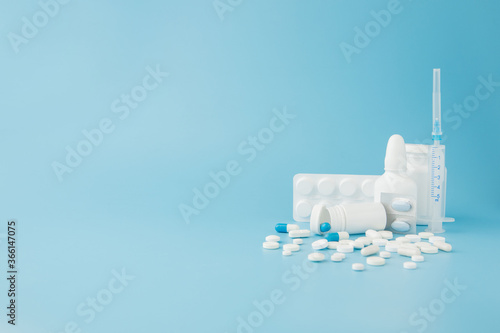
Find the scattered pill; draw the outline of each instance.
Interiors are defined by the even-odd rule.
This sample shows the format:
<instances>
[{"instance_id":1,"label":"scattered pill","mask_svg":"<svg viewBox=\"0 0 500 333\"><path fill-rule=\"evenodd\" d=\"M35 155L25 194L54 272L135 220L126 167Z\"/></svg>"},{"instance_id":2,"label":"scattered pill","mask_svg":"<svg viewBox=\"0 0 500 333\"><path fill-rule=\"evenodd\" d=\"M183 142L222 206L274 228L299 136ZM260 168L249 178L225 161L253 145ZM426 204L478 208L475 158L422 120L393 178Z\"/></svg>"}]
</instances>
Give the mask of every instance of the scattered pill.
<instances>
[{"instance_id":1,"label":"scattered pill","mask_svg":"<svg viewBox=\"0 0 500 333\"><path fill-rule=\"evenodd\" d=\"M280 237L275 235L270 235L266 237L265 240L269 242L276 242L280 241Z\"/></svg>"},{"instance_id":2,"label":"scattered pill","mask_svg":"<svg viewBox=\"0 0 500 333\"><path fill-rule=\"evenodd\" d=\"M294 240L293 238L293 244L295 244L299 245L303 244L303 240L299 238L295 238Z\"/></svg>"},{"instance_id":3,"label":"scattered pill","mask_svg":"<svg viewBox=\"0 0 500 333\"><path fill-rule=\"evenodd\" d=\"M398 248L397 252L399 255L411 257L415 255L420 255L421 253L419 249L414 249L406 247L401 247L399 248Z\"/></svg>"},{"instance_id":4,"label":"scattered pill","mask_svg":"<svg viewBox=\"0 0 500 333\"><path fill-rule=\"evenodd\" d=\"M416 262L410 261L408 261L403 263L403 267L406 269L416 269L417 267L417 266Z\"/></svg>"},{"instance_id":5,"label":"scattered pill","mask_svg":"<svg viewBox=\"0 0 500 333\"><path fill-rule=\"evenodd\" d=\"M417 235L413 234L409 234L404 236L410 240L410 242L414 243L419 242L421 241L421 237Z\"/></svg>"},{"instance_id":6,"label":"scattered pill","mask_svg":"<svg viewBox=\"0 0 500 333\"><path fill-rule=\"evenodd\" d=\"M419 248L415 243L402 243L398 246L401 248L420 249ZM428 244L431 246L433 245Z\"/></svg>"},{"instance_id":7,"label":"scattered pill","mask_svg":"<svg viewBox=\"0 0 500 333\"><path fill-rule=\"evenodd\" d=\"M337 247L337 251L343 253L350 253L354 250L352 245L348 244L339 244Z\"/></svg>"},{"instance_id":8,"label":"scattered pill","mask_svg":"<svg viewBox=\"0 0 500 333\"><path fill-rule=\"evenodd\" d=\"M283 249L285 250L294 251L292 252L298 251L300 250L300 246L297 244L285 244L284 246L283 244Z\"/></svg>"},{"instance_id":9,"label":"scattered pill","mask_svg":"<svg viewBox=\"0 0 500 333\"><path fill-rule=\"evenodd\" d=\"M298 229L300 230L291 230L289 233L289 237L293 238L306 237L310 237L310 230L302 229Z\"/></svg>"},{"instance_id":10,"label":"scattered pill","mask_svg":"<svg viewBox=\"0 0 500 333\"><path fill-rule=\"evenodd\" d=\"M411 257L412 261L417 262L423 262L424 260L424 256L420 255L414 255Z\"/></svg>"},{"instance_id":11,"label":"scattered pill","mask_svg":"<svg viewBox=\"0 0 500 333\"><path fill-rule=\"evenodd\" d=\"M440 250L444 251L449 252L452 250L452 246L451 244L439 241L440 242L435 242L433 243L435 247L436 247Z\"/></svg>"},{"instance_id":12,"label":"scattered pill","mask_svg":"<svg viewBox=\"0 0 500 333\"><path fill-rule=\"evenodd\" d=\"M340 232L338 232L339 238L339 240L348 239L349 239L349 233L344 231Z\"/></svg>"},{"instance_id":13,"label":"scattered pill","mask_svg":"<svg viewBox=\"0 0 500 333\"><path fill-rule=\"evenodd\" d=\"M372 244L373 242L373 245L381 246L385 246L388 242L388 240L386 239L381 238L379 239L373 239Z\"/></svg>"},{"instance_id":14,"label":"scattered pill","mask_svg":"<svg viewBox=\"0 0 500 333\"><path fill-rule=\"evenodd\" d=\"M417 234L423 239L428 239L433 236L434 236L434 234L430 232L421 232Z\"/></svg>"},{"instance_id":15,"label":"scattered pill","mask_svg":"<svg viewBox=\"0 0 500 333\"><path fill-rule=\"evenodd\" d=\"M366 259L366 263L369 265L376 266L380 266L385 265L385 259L381 257L377 256L371 256Z\"/></svg>"},{"instance_id":16,"label":"scattered pill","mask_svg":"<svg viewBox=\"0 0 500 333\"><path fill-rule=\"evenodd\" d=\"M338 262L342 261L345 257L345 254L344 256L340 255L343 253L335 253L331 256L331 260L337 262Z\"/></svg>"},{"instance_id":17,"label":"scattered pill","mask_svg":"<svg viewBox=\"0 0 500 333\"><path fill-rule=\"evenodd\" d=\"M289 256L293 253L289 250L283 250L282 253L283 256Z\"/></svg>"},{"instance_id":18,"label":"scattered pill","mask_svg":"<svg viewBox=\"0 0 500 333\"><path fill-rule=\"evenodd\" d=\"M360 249L364 248L364 246L363 242L359 241L354 241L353 244L352 244L355 249Z\"/></svg>"},{"instance_id":19,"label":"scattered pill","mask_svg":"<svg viewBox=\"0 0 500 333\"><path fill-rule=\"evenodd\" d=\"M391 258L391 252L387 251L382 251L379 253L380 257L385 258Z\"/></svg>"},{"instance_id":20,"label":"scattered pill","mask_svg":"<svg viewBox=\"0 0 500 333\"><path fill-rule=\"evenodd\" d=\"M384 239L392 239L393 237L393 233L391 231L385 230L381 230L383 231L379 231L379 233L382 237Z\"/></svg>"},{"instance_id":21,"label":"scattered pill","mask_svg":"<svg viewBox=\"0 0 500 333\"><path fill-rule=\"evenodd\" d=\"M403 236L402 237L398 237L394 240L401 243L409 243L411 242L410 239L407 238Z\"/></svg>"},{"instance_id":22,"label":"scattered pill","mask_svg":"<svg viewBox=\"0 0 500 333\"><path fill-rule=\"evenodd\" d=\"M291 231L300 229L300 227L296 224L289 224L283 223L279 223L275 225L275 230L280 233L286 233Z\"/></svg>"},{"instance_id":23,"label":"scattered pill","mask_svg":"<svg viewBox=\"0 0 500 333\"><path fill-rule=\"evenodd\" d=\"M278 249L279 247L279 243L275 242L269 242L265 241L267 242L263 242L263 248L268 249Z\"/></svg>"},{"instance_id":24,"label":"scattered pill","mask_svg":"<svg viewBox=\"0 0 500 333\"><path fill-rule=\"evenodd\" d=\"M335 255L342 257L342 259L345 259L346 258L346 254L345 253L337 252L333 254L337 254Z\"/></svg>"},{"instance_id":25,"label":"scattered pill","mask_svg":"<svg viewBox=\"0 0 500 333\"><path fill-rule=\"evenodd\" d=\"M433 254L438 253L438 247L431 245L430 246L422 247L421 250L420 248L421 252L428 254Z\"/></svg>"},{"instance_id":26,"label":"scattered pill","mask_svg":"<svg viewBox=\"0 0 500 333\"><path fill-rule=\"evenodd\" d=\"M359 241L363 243L366 246L370 245L372 243L372 239L368 237L363 237L365 236L361 237L360 237L355 240L355 241Z\"/></svg>"},{"instance_id":27,"label":"scattered pill","mask_svg":"<svg viewBox=\"0 0 500 333\"><path fill-rule=\"evenodd\" d=\"M338 245L338 242L332 241L330 242L328 242L328 249L336 250Z\"/></svg>"},{"instance_id":28,"label":"scattered pill","mask_svg":"<svg viewBox=\"0 0 500 333\"><path fill-rule=\"evenodd\" d=\"M432 243L436 242L437 241L445 242L445 237L439 236L432 236L429 238L429 242Z\"/></svg>"},{"instance_id":29,"label":"scattered pill","mask_svg":"<svg viewBox=\"0 0 500 333\"><path fill-rule=\"evenodd\" d=\"M343 245L347 244L348 245L353 245L354 243L354 241L353 240L345 239L344 240L340 240L339 243L339 244Z\"/></svg>"},{"instance_id":30,"label":"scattered pill","mask_svg":"<svg viewBox=\"0 0 500 333\"><path fill-rule=\"evenodd\" d=\"M323 249L328 247L328 243L330 243L325 239L322 239L315 241L311 244L313 249L318 250Z\"/></svg>"},{"instance_id":31,"label":"scattered pill","mask_svg":"<svg viewBox=\"0 0 500 333\"><path fill-rule=\"evenodd\" d=\"M317 252L313 252L308 255L308 259L311 261L323 261L325 259L325 255L322 253Z\"/></svg>"},{"instance_id":32,"label":"scattered pill","mask_svg":"<svg viewBox=\"0 0 500 333\"><path fill-rule=\"evenodd\" d=\"M323 232L328 232L331 228L331 227L330 223L325 223L327 222L320 224L320 231Z\"/></svg>"},{"instance_id":33,"label":"scattered pill","mask_svg":"<svg viewBox=\"0 0 500 333\"><path fill-rule=\"evenodd\" d=\"M359 271L363 271L365 268L365 266L361 263L356 263L352 264L352 270Z\"/></svg>"},{"instance_id":34,"label":"scattered pill","mask_svg":"<svg viewBox=\"0 0 500 333\"><path fill-rule=\"evenodd\" d=\"M375 245L371 245L366 247L361 250L361 254L364 256L369 256L378 253L380 249L379 246Z\"/></svg>"},{"instance_id":35,"label":"scattered pill","mask_svg":"<svg viewBox=\"0 0 500 333\"><path fill-rule=\"evenodd\" d=\"M368 237L374 240L374 239L378 239L382 238L381 234L378 232L372 229L367 229L365 233L366 237Z\"/></svg>"},{"instance_id":36,"label":"scattered pill","mask_svg":"<svg viewBox=\"0 0 500 333\"><path fill-rule=\"evenodd\" d=\"M423 247L427 246L431 246L433 245L427 242L417 242L415 243L414 243L417 247L421 249Z\"/></svg>"},{"instance_id":37,"label":"scattered pill","mask_svg":"<svg viewBox=\"0 0 500 333\"><path fill-rule=\"evenodd\" d=\"M401 244L400 242L393 241L389 241L385 246L385 250L391 252L397 252L397 251Z\"/></svg>"}]
</instances>

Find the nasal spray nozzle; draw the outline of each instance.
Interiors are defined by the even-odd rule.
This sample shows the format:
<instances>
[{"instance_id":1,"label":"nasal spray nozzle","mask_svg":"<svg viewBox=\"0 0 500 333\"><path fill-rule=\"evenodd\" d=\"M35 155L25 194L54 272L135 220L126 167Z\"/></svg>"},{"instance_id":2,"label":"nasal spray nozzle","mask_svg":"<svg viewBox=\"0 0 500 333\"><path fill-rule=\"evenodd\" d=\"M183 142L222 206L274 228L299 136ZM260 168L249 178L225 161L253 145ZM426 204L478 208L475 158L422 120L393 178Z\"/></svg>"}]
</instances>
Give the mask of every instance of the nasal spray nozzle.
<instances>
[{"instance_id":1,"label":"nasal spray nozzle","mask_svg":"<svg viewBox=\"0 0 500 333\"><path fill-rule=\"evenodd\" d=\"M441 105L440 82L440 69L433 69L433 115L432 124L433 128L432 132L433 144L430 148L429 166L430 182L430 212L431 214L427 230L434 233L441 233L445 231L442 227L442 223L445 218L443 213L444 207L444 193L443 191L445 175L445 146L441 144L442 131L441 130Z\"/></svg>"}]
</instances>

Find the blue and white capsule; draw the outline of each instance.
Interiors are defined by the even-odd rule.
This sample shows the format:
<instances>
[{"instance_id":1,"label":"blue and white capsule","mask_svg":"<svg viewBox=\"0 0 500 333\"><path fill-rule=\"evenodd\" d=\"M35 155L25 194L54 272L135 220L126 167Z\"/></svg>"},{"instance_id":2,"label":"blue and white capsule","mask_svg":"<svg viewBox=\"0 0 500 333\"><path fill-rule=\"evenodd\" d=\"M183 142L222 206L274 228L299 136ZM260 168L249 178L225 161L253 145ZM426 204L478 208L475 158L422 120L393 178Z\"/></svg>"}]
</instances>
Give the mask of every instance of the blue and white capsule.
<instances>
[{"instance_id":1,"label":"blue and white capsule","mask_svg":"<svg viewBox=\"0 0 500 333\"><path fill-rule=\"evenodd\" d=\"M287 233L293 230L298 230L301 228L296 224L289 224L283 223L279 223L275 225L275 230L280 233Z\"/></svg>"},{"instance_id":2,"label":"blue and white capsule","mask_svg":"<svg viewBox=\"0 0 500 333\"><path fill-rule=\"evenodd\" d=\"M344 232L335 232L329 233L326 237L326 239L330 242L334 241L338 241L346 239L349 239L349 235L347 232L343 231Z\"/></svg>"}]
</instances>

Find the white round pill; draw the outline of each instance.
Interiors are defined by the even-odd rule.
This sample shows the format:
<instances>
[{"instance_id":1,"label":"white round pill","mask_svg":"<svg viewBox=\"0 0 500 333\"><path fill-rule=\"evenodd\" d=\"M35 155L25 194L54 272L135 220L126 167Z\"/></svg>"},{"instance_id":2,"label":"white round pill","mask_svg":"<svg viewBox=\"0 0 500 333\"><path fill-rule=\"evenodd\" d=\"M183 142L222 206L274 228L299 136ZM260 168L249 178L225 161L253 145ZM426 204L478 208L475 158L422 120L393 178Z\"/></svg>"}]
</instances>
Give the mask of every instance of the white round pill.
<instances>
[{"instance_id":1,"label":"white round pill","mask_svg":"<svg viewBox=\"0 0 500 333\"><path fill-rule=\"evenodd\" d=\"M432 243L439 241L444 242L445 242L445 237L439 236L432 236L429 238L429 242Z\"/></svg>"},{"instance_id":2,"label":"white round pill","mask_svg":"<svg viewBox=\"0 0 500 333\"><path fill-rule=\"evenodd\" d=\"M403 267L406 269L416 269L417 267L417 266L416 262L408 261L403 263Z\"/></svg>"},{"instance_id":3,"label":"white round pill","mask_svg":"<svg viewBox=\"0 0 500 333\"><path fill-rule=\"evenodd\" d=\"M328 249L331 249L336 250L338 245L338 242L334 241L330 241L332 242L328 242Z\"/></svg>"},{"instance_id":4,"label":"white round pill","mask_svg":"<svg viewBox=\"0 0 500 333\"><path fill-rule=\"evenodd\" d=\"M366 247L361 250L361 254L364 256L369 256L378 253L380 249L379 246L375 245L371 245Z\"/></svg>"},{"instance_id":5,"label":"white round pill","mask_svg":"<svg viewBox=\"0 0 500 333\"><path fill-rule=\"evenodd\" d=\"M280 241L280 237L276 235L270 235L266 237L265 240L269 242L276 242Z\"/></svg>"},{"instance_id":6,"label":"white round pill","mask_svg":"<svg viewBox=\"0 0 500 333\"><path fill-rule=\"evenodd\" d=\"M411 257L412 261L417 262L423 262L424 260L424 256L420 255L415 255Z\"/></svg>"},{"instance_id":7,"label":"white round pill","mask_svg":"<svg viewBox=\"0 0 500 333\"><path fill-rule=\"evenodd\" d=\"M298 245L303 244L303 240L300 238L297 238L293 239L293 244L297 244Z\"/></svg>"},{"instance_id":8,"label":"white round pill","mask_svg":"<svg viewBox=\"0 0 500 333\"><path fill-rule=\"evenodd\" d=\"M385 250L391 252L397 252L397 251L401 244L400 242L393 241L389 241L385 246Z\"/></svg>"},{"instance_id":9,"label":"white round pill","mask_svg":"<svg viewBox=\"0 0 500 333\"><path fill-rule=\"evenodd\" d=\"M399 247L402 248L419 249L419 247L414 243L401 243Z\"/></svg>"},{"instance_id":10,"label":"white round pill","mask_svg":"<svg viewBox=\"0 0 500 333\"><path fill-rule=\"evenodd\" d=\"M423 239L428 239L433 236L434 236L434 234L430 232L421 232L417 234Z\"/></svg>"},{"instance_id":11,"label":"white round pill","mask_svg":"<svg viewBox=\"0 0 500 333\"><path fill-rule=\"evenodd\" d=\"M343 245L347 244L348 245L353 245L354 241L352 240L346 239L342 239L344 240L339 240L339 244Z\"/></svg>"},{"instance_id":12,"label":"white round pill","mask_svg":"<svg viewBox=\"0 0 500 333\"><path fill-rule=\"evenodd\" d=\"M289 237L293 238L306 237L310 237L310 230L302 229L298 229L300 230L291 230L289 233Z\"/></svg>"},{"instance_id":13,"label":"white round pill","mask_svg":"<svg viewBox=\"0 0 500 333\"><path fill-rule=\"evenodd\" d=\"M407 238L403 236L402 237L398 237L394 240L401 243L410 243L410 239Z\"/></svg>"},{"instance_id":14,"label":"white round pill","mask_svg":"<svg viewBox=\"0 0 500 333\"><path fill-rule=\"evenodd\" d=\"M431 246L433 245L427 242L417 242L415 243L414 243L420 250L422 247Z\"/></svg>"},{"instance_id":15,"label":"white round pill","mask_svg":"<svg viewBox=\"0 0 500 333\"><path fill-rule=\"evenodd\" d=\"M438 253L438 247L431 245L430 246L426 246L421 248L420 251L427 254L433 254Z\"/></svg>"},{"instance_id":16,"label":"white round pill","mask_svg":"<svg viewBox=\"0 0 500 333\"><path fill-rule=\"evenodd\" d=\"M440 242L435 242L433 243L438 249L443 251L450 252L452 250L452 246L451 244L439 241Z\"/></svg>"},{"instance_id":17,"label":"white round pill","mask_svg":"<svg viewBox=\"0 0 500 333\"><path fill-rule=\"evenodd\" d=\"M337 247L337 251L343 253L350 253L354 251L353 246L348 244L339 244Z\"/></svg>"},{"instance_id":18,"label":"white round pill","mask_svg":"<svg viewBox=\"0 0 500 333\"><path fill-rule=\"evenodd\" d=\"M289 256L293 253L289 250L283 250L282 253L283 256Z\"/></svg>"},{"instance_id":19,"label":"white round pill","mask_svg":"<svg viewBox=\"0 0 500 333\"><path fill-rule=\"evenodd\" d=\"M382 237L384 239L392 239L393 237L393 233L391 231L385 230L381 230L383 231L379 231L379 233Z\"/></svg>"},{"instance_id":20,"label":"white round pill","mask_svg":"<svg viewBox=\"0 0 500 333\"><path fill-rule=\"evenodd\" d=\"M339 238L341 240L345 239L349 239L349 233L344 231L340 231L342 232L338 232Z\"/></svg>"},{"instance_id":21,"label":"white round pill","mask_svg":"<svg viewBox=\"0 0 500 333\"><path fill-rule=\"evenodd\" d=\"M421 253L422 252L418 249L414 249L406 247L400 247L399 249L398 247L397 253L400 255L411 257L414 255L420 255Z\"/></svg>"},{"instance_id":22,"label":"white round pill","mask_svg":"<svg viewBox=\"0 0 500 333\"><path fill-rule=\"evenodd\" d=\"M372 229L367 229L365 233L366 237L368 237L372 239L377 239L382 238L381 234L378 232Z\"/></svg>"},{"instance_id":23,"label":"white round pill","mask_svg":"<svg viewBox=\"0 0 500 333\"><path fill-rule=\"evenodd\" d=\"M417 235L413 234L409 234L404 236L409 239L411 243L419 242L421 241L421 237Z\"/></svg>"},{"instance_id":24,"label":"white round pill","mask_svg":"<svg viewBox=\"0 0 500 333\"><path fill-rule=\"evenodd\" d=\"M379 253L380 257L385 258L389 258L391 257L391 253L388 251L382 251Z\"/></svg>"},{"instance_id":25,"label":"white round pill","mask_svg":"<svg viewBox=\"0 0 500 333\"><path fill-rule=\"evenodd\" d=\"M328 247L328 240L326 239L321 239L316 241L315 241L311 244L313 249L318 250L323 249Z\"/></svg>"},{"instance_id":26,"label":"white round pill","mask_svg":"<svg viewBox=\"0 0 500 333\"><path fill-rule=\"evenodd\" d=\"M284 246L283 244L283 249L285 250L294 251L292 252L299 251L300 247L298 244L285 244Z\"/></svg>"},{"instance_id":27,"label":"white round pill","mask_svg":"<svg viewBox=\"0 0 500 333\"><path fill-rule=\"evenodd\" d=\"M385 259L381 257L377 256L371 256L366 259L367 264L369 265L376 266L380 266L385 265Z\"/></svg>"},{"instance_id":28,"label":"white round pill","mask_svg":"<svg viewBox=\"0 0 500 333\"><path fill-rule=\"evenodd\" d=\"M275 242L263 242L263 248L266 249L278 249L279 247L279 243Z\"/></svg>"},{"instance_id":29,"label":"white round pill","mask_svg":"<svg viewBox=\"0 0 500 333\"><path fill-rule=\"evenodd\" d=\"M342 258L343 259L347 258L346 257L346 254L345 253L338 252L334 253L334 254Z\"/></svg>"},{"instance_id":30,"label":"white round pill","mask_svg":"<svg viewBox=\"0 0 500 333\"><path fill-rule=\"evenodd\" d=\"M323 261L325 258L324 254L317 252L313 252L308 255L308 259L311 261Z\"/></svg>"},{"instance_id":31,"label":"white round pill","mask_svg":"<svg viewBox=\"0 0 500 333\"><path fill-rule=\"evenodd\" d=\"M361 237L360 237L355 240L356 241L362 242L365 245L363 246L367 246L371 244L372 243L372 239L368 237L363 237L365 236Z\"/></svg>"},{"instance_id":32,"label":"white round pill","mask_svg":"<svg viewBox=\"0 0 500 333\"><path fill-rule=\"evenodd\" d=\"M352 264L352 269L356 271L363 271L365 268L363 264L361 263L356 263Z\"/></svg>"},{"instance_id":33,"label":"white round pill","mask_svg":"<svg viewBox=\"0 0 500 333\"><path fill-rule=\"evenodd\" d=\"M373 245L381 246L385 246L388 242L388 240L386 239L373 239L372 244L373 242Z\"/></svg>"},{"instance_id":34,"label":"white round pill","mask_svg":"<svg viewBox=\"0 0 500 333\"><path fill-rule=\"evenodd\" d=\"M363 242L359 241L354 241L353 244L352 244L355 249L360 249L364 248L364 246Z\"/></svg>"},{"instance_id":35,"label":"white round pill","mask_svg":"<svg viewBox=\"0 0 500 333\"><path fill-rule=\"evenodd\" d=\"M339 262L343 260L345 256L341 256L341 253L335 253L331 256L331 260L337 262Z\"/></svg>"}]
</instances>

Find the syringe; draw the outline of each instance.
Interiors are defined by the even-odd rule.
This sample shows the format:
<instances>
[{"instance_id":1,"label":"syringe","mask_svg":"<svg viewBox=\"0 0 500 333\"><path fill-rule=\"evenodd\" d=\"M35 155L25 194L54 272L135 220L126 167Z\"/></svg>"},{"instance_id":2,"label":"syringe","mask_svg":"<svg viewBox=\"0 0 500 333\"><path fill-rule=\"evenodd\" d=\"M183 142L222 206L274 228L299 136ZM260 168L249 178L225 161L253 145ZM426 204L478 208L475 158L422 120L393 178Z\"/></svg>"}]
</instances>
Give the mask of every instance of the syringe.
<instances>
[{"instance_id":1,"label":"syringe","mask_svg":"<svg viewBox=\"0 0 500 333\"><path fill-rule=\"evenodd\" d=\"M434 142L432 146L430 146L429 167L430 183L430 211L431 215L427 230L433 233L441 233L445 231L442 227L442 223L445 218L443 213L444 209L444 198L443 194L445 177L445 146L441 144L441 138L442 134L441 127L441 105L440 82L440 69L433 69L433 124L432 137Z\"/></svg>"}]
</instances>

